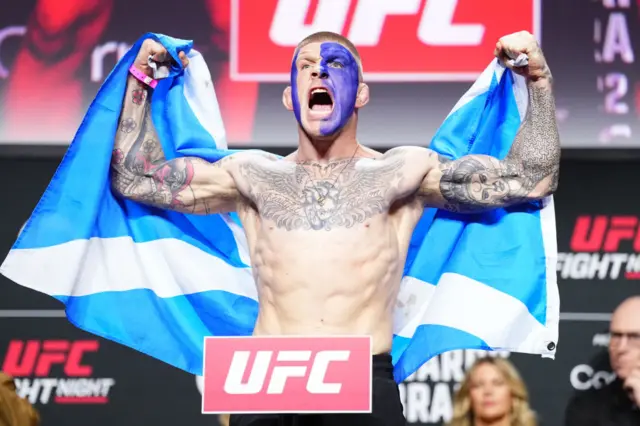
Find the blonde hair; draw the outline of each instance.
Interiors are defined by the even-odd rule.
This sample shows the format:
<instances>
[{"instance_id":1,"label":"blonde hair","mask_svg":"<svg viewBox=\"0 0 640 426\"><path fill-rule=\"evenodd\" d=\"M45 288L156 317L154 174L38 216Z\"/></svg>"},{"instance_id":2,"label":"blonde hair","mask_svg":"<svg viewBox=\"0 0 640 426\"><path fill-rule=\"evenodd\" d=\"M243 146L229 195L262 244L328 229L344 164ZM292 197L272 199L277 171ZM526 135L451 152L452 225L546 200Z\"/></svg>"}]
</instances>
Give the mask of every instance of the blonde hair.
<instances>
[{"instance_id":1,"label":"blonde hair","mask_svg":"<svg viewBox=\"0 0 640 426\"><path fill-rule=\"evenodd\" d=\"M471 375L482 365L492 365L497 368L506 380L511 391L512 403L511 419L510 426L537 426L536 416L529 405L529 396L525 385L518 372L511 362L501 357L492 357L488 356L483 358L478 359L467 372L463 380L459 389L454 396L453 413L452 419L448 426L473 426L474 422L474 415L472 411L470 394L471 386Z\"/></svg>"},{"instance_id":2,"label":"blonde hair","mask_svg":"<svg viewBox=\"0 0 640 426\"><path fill-rule=\"evenodd\" d=\"M0 372L0 426L38 426L40 422L39 414L27 400L17 396L15 383L13 377L4 373Z\"/></svg>"},{"instance_id":3,"label":"blonde hair","mask_svg":"<svg viewBox=\"0 0 640 426\"><path fill-rule=\"evenodd\" d=\"M328 41L340 44L347 48L353 55L358 65L359 73L359 80L363 81L363 68L360 55L355 45L345 37L337 33L326 31L320 31L312 34L303 39L297 46L294 52L294 59L300 49L309 44L316 42Z\"/></svg>"}]
</instances>

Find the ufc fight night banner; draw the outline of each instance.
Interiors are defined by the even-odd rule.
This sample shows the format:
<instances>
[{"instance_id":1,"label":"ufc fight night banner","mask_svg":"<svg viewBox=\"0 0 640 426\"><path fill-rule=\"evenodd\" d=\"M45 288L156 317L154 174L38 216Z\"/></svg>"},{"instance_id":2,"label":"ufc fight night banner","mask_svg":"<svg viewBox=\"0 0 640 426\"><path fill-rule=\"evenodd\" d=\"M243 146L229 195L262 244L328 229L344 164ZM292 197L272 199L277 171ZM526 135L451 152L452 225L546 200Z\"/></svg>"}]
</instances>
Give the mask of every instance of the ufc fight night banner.
<instances>
[{"instance_id":1,"label":"ufc fight night banner","mask_svg":"<svg viewBox=\"0 0 640 426\"><path fill-rule=\"evenodd\" d=\"M640 24L637 0L517 0L399 0L384 2L368 0L192 0L188 1L142 0L132 2L125 0L0 0L0 93L0 144L67 144L72 139L90 102L113 66L141 34L151 31L193 40L210 67L231 146L296 146L295 119L281 104L282 91L286 85L294 46L307 34L320 30L336 31L348 37L358 46L373 97L360 116L360 142L375 147L388 147L400 144L427 144L454 104L490 61L498 37L524 29L538 36L555 76L559 126L564 147L638 147L640 92L637 64Z\"/></svg>"},{"instance_id":2,"label":"ufc fight night banner","mask_svg":"<svg viewBox=\"0 0 640 426\"><path fill-rule=\"evenodd\" d=\"M562 161L560 188L555 196L559 255L558 276L562 308L558 352L555 360L513 353L497 352L490 355L505 357L514 362L525 380L531 395L532 405L545 424L561 424L566 403L573 394L602 386L612 379L606 349L608 342L608 322L613 309L627 296L640 293L639 266L640 212L630 187L640 180L640 162ZM20 392L35 403L43 417L43 424L73 426L91 423L97 426L151 424L157 426L172 426L176 424L205 425L216 424L217 415L201 415L204 381L132 350L76 329L63 317L62 306L50 297L25 289L0 276L0 366L17 375ZM451 418L454 392L474 360L486 353L479 351L456 350L432 359L399 386L407 420L410 425L440 425ZM11 205L2 209L0 225L0 256L5 256L57 167L59 159L36 160L0 158L0 181L15 183Z\"/></svg>"},{"instance_id":3,"label":"ufc fight night banner","mask_svg":"<svg viewBox=\"0 0 640 426\"><path fill-rule=\"evenodd\" d=\"M97 426L133 425L217 425L217 416L201 416L200 411L200 395L195 378L163 363L154 361L143 355L117 344L81 331L70 324L64 317L38 318L36 313L32 313L32 318L8 318L10 312L0 310L2 326L0 334L0 368L15 377L18 394L32 402L40 414L43 425L83 426L89 424Z\"/></svg>"}]
</instances>

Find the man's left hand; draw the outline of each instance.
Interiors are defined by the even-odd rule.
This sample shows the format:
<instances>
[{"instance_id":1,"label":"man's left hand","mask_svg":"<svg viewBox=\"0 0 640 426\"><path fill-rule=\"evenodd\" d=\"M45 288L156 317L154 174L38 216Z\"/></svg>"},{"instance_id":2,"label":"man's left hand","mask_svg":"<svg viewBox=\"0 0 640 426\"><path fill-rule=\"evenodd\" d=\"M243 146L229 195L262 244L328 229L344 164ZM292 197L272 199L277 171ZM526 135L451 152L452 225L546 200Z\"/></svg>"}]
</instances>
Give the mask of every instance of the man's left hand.
<instances>
[{"instance_id":1,"label":"man's left hand","mask_svg":"<svg viewBox=\"0 0 640 426\"><path fill-rule=\"evenodd\" d=\"M629 392L630 397L634 400L635 404L640 407L640 367L636 367L627 378L624 382L623 386L625 390Z\"/></svg>"},{"instance_id":2,"label":"man's left hand","mask_svg":"<svg viewBox=\"0 0 640 426\"><path fill-rule=\"evenodd\" d=\"M531 80L536 81L542 79L551 79L551 73L545 58L537 41L533 35L525 31L515 33L502 37L497 43L494 55L500 59L516 73L524 76ZM528 57L528 65L524 67L512 67L507 63L511 59L515 59L521 54L526 54Z\"/></svg>"},{"instance_id":3,"label":"man's left hand","mask_svg":"<svg viewBox=\"0 0 640 426\"><path fill-rule=\"evenodd\" d=\"M149 57L152 57L153 60L158 63L169 63L173 60L172 58L163 45L152 39L150 38L144 40L136 58L134 64L137 68L148 76L153 77L153 71L149 63ZM189 61L184 52L179 52L179 57L184 68L188 67Z\"/></svg>"}]
</instances>

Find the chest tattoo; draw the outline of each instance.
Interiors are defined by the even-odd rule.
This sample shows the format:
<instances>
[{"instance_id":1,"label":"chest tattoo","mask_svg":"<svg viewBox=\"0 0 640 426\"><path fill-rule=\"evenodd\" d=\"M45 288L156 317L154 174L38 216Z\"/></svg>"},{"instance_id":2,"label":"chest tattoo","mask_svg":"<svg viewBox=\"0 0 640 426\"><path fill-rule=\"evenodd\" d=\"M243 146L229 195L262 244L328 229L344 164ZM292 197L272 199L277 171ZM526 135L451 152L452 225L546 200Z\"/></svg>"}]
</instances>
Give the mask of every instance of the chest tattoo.
<instances>
[{"instance_id":1,"label":"chest tattoo","mask_svg":"<svg viewBox=\"0 0 640 426\"><path fill-rule=\"evenodd\" d=\"M273 221L277 227L289 230L329 230L341 227L349 228L388 210L391 198L401 179L402 159L392 162L376 164L372 159L366 164L357 164L348 160L342 160L323 165L316 163L291 164L290 167L269 169L251 164L244 164L240 170L251 186L251 197L254 201L262 218Z\"/></svg>"}]
</instances>

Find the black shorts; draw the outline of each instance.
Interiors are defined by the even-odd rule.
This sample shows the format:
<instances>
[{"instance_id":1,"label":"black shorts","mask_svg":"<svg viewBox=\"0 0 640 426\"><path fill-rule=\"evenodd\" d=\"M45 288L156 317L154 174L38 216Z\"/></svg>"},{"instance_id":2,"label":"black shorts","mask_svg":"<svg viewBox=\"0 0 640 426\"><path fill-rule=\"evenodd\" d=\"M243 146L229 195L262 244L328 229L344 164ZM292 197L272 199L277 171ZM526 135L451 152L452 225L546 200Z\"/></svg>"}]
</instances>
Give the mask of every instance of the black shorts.
<instances>
[{"instance_id":1,"label":"black shorts","mask_svg":"<svg viewBox=\"0 0 640 426\"><path fill-rule=\"evenodd\" d=\"M393 368L391 355L386 354L373 355L372 362L372 413L358 414L240 414L230 416L230 426L340 426L344 425L361 426L399 426L406 425L398 387L393 377Z\"/></svg>"}]
</instances>

